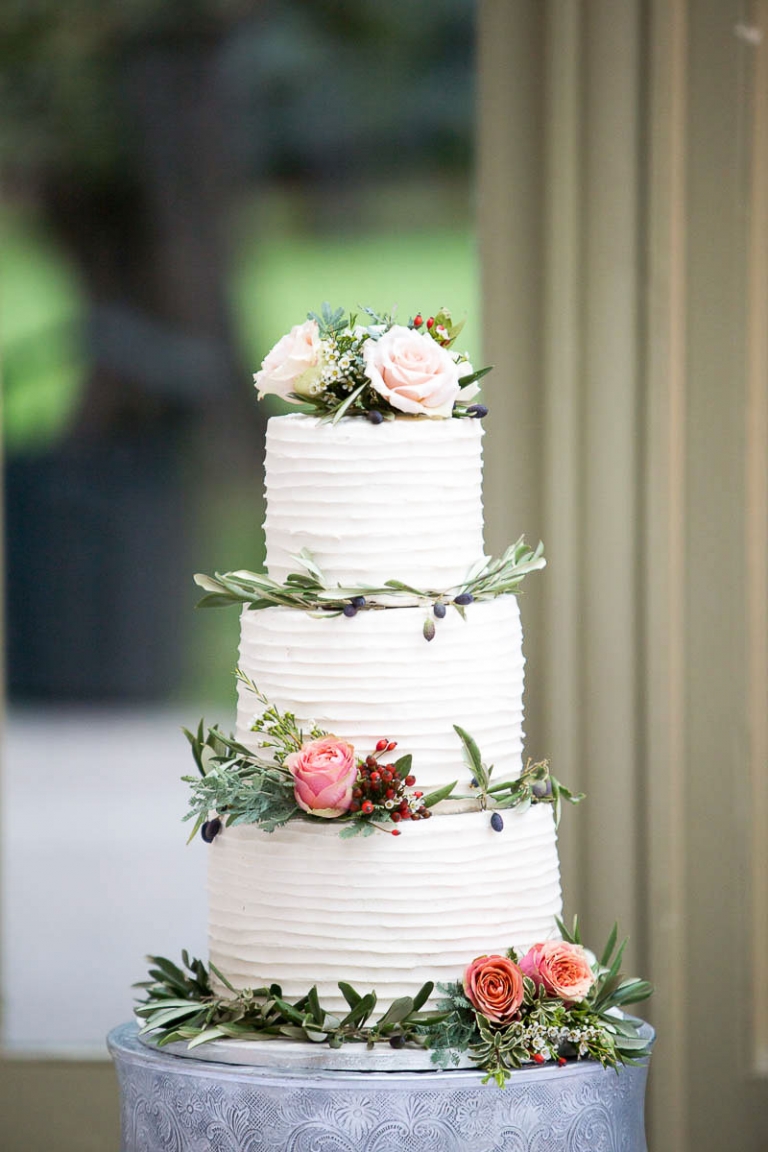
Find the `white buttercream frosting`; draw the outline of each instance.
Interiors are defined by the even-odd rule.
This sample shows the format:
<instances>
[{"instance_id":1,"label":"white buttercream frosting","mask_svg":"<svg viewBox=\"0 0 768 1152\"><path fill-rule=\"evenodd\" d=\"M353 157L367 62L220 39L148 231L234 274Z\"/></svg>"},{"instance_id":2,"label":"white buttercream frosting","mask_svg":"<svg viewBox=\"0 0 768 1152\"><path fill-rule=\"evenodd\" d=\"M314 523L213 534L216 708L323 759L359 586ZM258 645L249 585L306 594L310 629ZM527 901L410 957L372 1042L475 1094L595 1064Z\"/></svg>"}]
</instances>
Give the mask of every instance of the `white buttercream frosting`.
<instances>
[{"instance_id":1,"label":"white buttercream frosting","mask_svg":"<svg viewBox=\"0 0 768 1152\"><path fill-rule=\"evenodd\" d=\"M303 547L309 550L331 584L380 584L392 578L426 589L440 590L460 584L483 553L481 423L471 419L400 418L374 426L364 418L345 419L334 425L306 415L296 413L270 419L266 439L266 565L270 576L279 581L300 567L293 558Z\"/></svg>"},{"instance_id":2,"label":"white buttercream frosting","mask_svg":"<svg viewBox=\"0 0 768 1152\"><path fill-rule=\"evenodd\" d=\"M428 643L421 632L426 610L412 607L361 611L354 617L318 617L283 607L252 611L243 609L241 623L240 667L272 704L295 715L305 730L313 722L320 728L351 741L362 756L370 754L382 736L399 743L395 755L411 753L418 786L429 790L457 779L465 790L471 779L453 724L458 724L474 737L487 764L494 765L494 780L518 776L522 768L524 663L519 608L515 595L467 605L465 620L452 608L436 625L436 637ZM260 734L249 731L255 716L263 707L243 684L239 685L236 739L255 750Z\"/></svg>"},{"instance_id":3,"label":"white buttercream frosting","mask_svg":"<svg viewBox=\"0 0 768 1152\"><path fill-rule=\"evenodd\" d=\"M403 827L399 838L381 832L367 838L340 839L337 826L295 820L270 835L253 826L226 827L210 847L209 879L211 961L235 987L260 987L277 981L289 999L299 997L316 983L322 1004L334 1012L346 1010L336 982L345 980L362 992L375 988L382 1011L398 996L413 994L427 980L446 982L460 980L466 967L477 955L505 952L511 945L521 949L557 935L555 917L561 914L559 871L552 807L538 804L523 812L514 809L503 812L504 828L499 834L491 829L488 812L439 817Z\"/></svg>"},{"instance_id":4,"label":"white buttercream frosting","mask_svg":"<svg viewBox=\"0 0 768 1152\"><path fill-rule=\"evenodd\" d=\"M413 993L426 981L455 982L475 956L529 946L556 935L561 896L555 829L550 805L503 811L504 830L492 831L489 812L435 813L430 820L400 824L398 838L384 833L342 840L337 823L295 820L269 835L253 825L225 828L209 848L210 960L235 987L260 987L277 981L293 1000L317 985L322 1003L332 1011L346 1010L337 982L346 980L361 991L376 990L382 1011L396 997ZM421 634L429 605L360 610L352 619L278 607L241 613L240 667L272 704L294 714L306 731L313 725L351 741L363 758L382 736L399 744L391 759L410 752L418 787L426 791L457 779L459 792L468 792L471 776L454 723L472 733L495 780L517 777L522 768L524 659L517 598L504 596L467 606L465 620L450 606L430 643ZM267 511L265 525L268 573L279 581L298 568L291 555L309 549L330 583L380 585L393 577L422 589L444 590L459 584L482 556L481 425L475 420L397 420L376 426L363 419L342 420L336 427L299 413L269 420L266 463ZM250 727L263 706L243 684L238 685L237 739L256 751L260 737Z\"/></svg>"}]
</instances>

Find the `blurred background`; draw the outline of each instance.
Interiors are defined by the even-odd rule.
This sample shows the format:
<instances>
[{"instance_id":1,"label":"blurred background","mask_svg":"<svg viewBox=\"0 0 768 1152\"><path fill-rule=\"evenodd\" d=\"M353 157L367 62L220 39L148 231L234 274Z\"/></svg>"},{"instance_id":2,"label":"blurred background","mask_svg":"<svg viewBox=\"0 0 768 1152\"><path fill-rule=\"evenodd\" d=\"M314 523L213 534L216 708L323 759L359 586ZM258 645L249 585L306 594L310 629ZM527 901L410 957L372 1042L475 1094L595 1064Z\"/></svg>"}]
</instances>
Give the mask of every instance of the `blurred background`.
<instances>
[{"instance_id":1,"label":"blurred background","mask_svg":"<svg viewBox=\"0 0 768 1152\"><path fill-rule=\"evenodd\" d=\"M0 7L0 282L4 416L6 709L2 806L2 1039L14 1118L4 1147L41 1147L55 1111L60 1149L116 1146L115 1092L105 1053L105 1032L132 1013L131 983L146 976L145 953L206 955L204 845L186 845L184 773L193 765L180 729L201 717L233 726L237 613L195 613L194 572L262 566L263 431L272 406L257 403L251 375L275 340L326 300L351 310L363 303L407 316L446 305L467 318L466 347L479 354L479 284L473 203L475 5L469 0L440 0L420 14L404 2L295 0L9 0ZM54 1086L46 1115L18 1101L45 1091L47 1070ZM83 1094L61 1087L62 1077L83 1076ZM82 1115L100 1109L83 1134Z\"/></svg>"},{"instance_id":2,"label":"blurred background","mask_svg":"<svg viewBox=\"0 0 768 1152\"><path fill-rule=\"evenodd\" d=\"M117 1087L103 1046L106 1030L127 1018L145 952L205 954L204 844L185 845L183 775L192 765L179 727L205 719L231 726L237 613L196 611L192 572L261 566L263 434L270 403L257 404L250 376L275 340L318 305L397 307L400 317L446 305L468 321L463 338L473 361L497 365L486 386L486 541L494 553L522 532L545 541L551 567L525 594L528 746L590 800L564 819L560 840L567 913L579 912L589 939L601 940L616 916L631 939L628 965L658 985L649 1011L659 1032L649 1099L649 1143L654 1152L761 1152L768 1140L768 328L768 0L328 0L4 0L0 10L0 328L3 374L6 688L0 816L0 1095L4 1148L81 1152L118 1148Z\"/></svg>"}]
</instances>

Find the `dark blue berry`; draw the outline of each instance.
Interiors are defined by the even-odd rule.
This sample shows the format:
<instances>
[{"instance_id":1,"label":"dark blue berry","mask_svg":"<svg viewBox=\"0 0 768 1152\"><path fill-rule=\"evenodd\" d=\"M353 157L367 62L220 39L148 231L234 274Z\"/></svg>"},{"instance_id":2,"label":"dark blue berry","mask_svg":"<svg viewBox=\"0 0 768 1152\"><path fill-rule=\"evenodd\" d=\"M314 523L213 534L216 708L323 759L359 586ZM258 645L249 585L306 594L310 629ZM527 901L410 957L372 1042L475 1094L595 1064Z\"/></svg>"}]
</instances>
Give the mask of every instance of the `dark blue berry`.
<instances>
[{"instance_id":1,"label":"dark blue berry","mask_svg":"<svg viewBox=\"0 0 768 1152\"><path fill-rule=\"evenodd\" d=\"M358 609L354 603L348 603L344 605L342 610L344 615L349 618L354 617L357 613Z\"/></svg>"},{"instance_id":2,"label":"dark blue berry","mask_svg":"<svg viewBox=\"0 0 768 1152\"><path fill-rule=\"evenodd\" d=\"M441 602L436 602L433 607L433 612L436 618L441 619L445 617L447 609L445 604Z\"/></svg>"},{"instance_id":3,"label":"dark blue berry","mask_svg":"<svg viewBox=\"0 0 768 1152\"><path fill-rule=\"evenodd\" d=\"M467 407L467 414L475 418L481 419L488 415L488 409L485 405L479 404L475 404Z\"/></svg>"},{"instance_id":4,"label":"dark blue berry","mask_svg":"<svg viewBox=\"0 0 768 1152\"><path fill-rule=\"evenodd\" d=\"M394 1049L402 1049L405 1045L405 1037L401 1035L397 1034L390 1037L389 1042L390 1046Z\"/></svg>"},{"instance_id":5,"label":"dark blue berry","mask_svg":"<svg viewBox=\"0 0 768 1152\"><path fill-rule=\"evenodd\" d=\"M551 781L548 778L546 781L538 782L533 785L532 788L533 795L538 799L542 799L551 795L552 791Z\"/></svg>"},{"instance_id":6,"label":"dark blue berry","mask_svg":"<svg viewBox=\"0 0 768 1152\"><path fill-rule=\"evenodd\" d=\"M464 606L469 604L473 602L474 598L471 593L462 593L455 597L454 602L458 605Z\"/></svg>"},{"instance_id":7,"label":"dark blue berry","mask_svg":"<svg viewBox=\"0 0 768 1152\"><path fill-rule=\"evenodd\" d=\"M491 817L490 823L493 830L497 832L501 832L504 826L503 819L499 812L494 812Z\"/></svg>"},{"instance_id":8,"label":"dark blue berry","mask_svg":"<svg viewBox=\"0 0 768 1152\"><path fill-rule=\"evenodd\" d=\"M372 424L377 425L383 422L384 418L383 414L377 410L373 410L366 413L367 418Z\"/></svg>"},{"instance_id":9,"label":"dark blue berry","mask_svg":"<svg viewBox=\"0 0 768 1152\"><path fill-rule=\"evenodd\" d=\"M221 820L217 817L203 823L201 830L201 836L206 843L211 843L221 830Z\"/></svg>"},{"instance_id":10,"label":"dark blue berry","mask_svg":"<svg viewBox=\"0 0 768 1152\"><path fill-rule=\"evenodd\" d=\"M351 603L355 608L359 609L365 607L366 603L366 600L364 596L357 596L352 598Z\"/></svg>"},{"instance_id":11,"label":"dark blue berry","mask_svg":"<svg viewBox=\"0 0 768 1152\"><path fill-rule=\"evenodd\" d=\"M473 776L470 783L470 787L477 788L479 785L476 777Z\"/></svg>"}]
</instances>

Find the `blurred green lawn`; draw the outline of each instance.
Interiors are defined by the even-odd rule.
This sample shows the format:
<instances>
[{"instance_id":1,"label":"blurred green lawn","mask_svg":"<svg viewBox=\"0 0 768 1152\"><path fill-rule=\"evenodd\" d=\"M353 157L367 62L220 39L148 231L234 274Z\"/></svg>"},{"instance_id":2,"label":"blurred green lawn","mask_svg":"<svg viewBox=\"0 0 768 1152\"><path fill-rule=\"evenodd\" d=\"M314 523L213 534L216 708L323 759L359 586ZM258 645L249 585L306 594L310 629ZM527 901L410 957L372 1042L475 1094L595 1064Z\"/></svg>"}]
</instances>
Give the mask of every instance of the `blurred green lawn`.
<instances>
[{"instance_id":1,"label":"blurred green lawn","mask_svg":"<svg viewBox=\"0 0 768 1152\"><path fill-rule=\"evenodd\" d=\"M231 288L233 309L246 363L256 369L268 349L291 327L326 300L351 311L364 304L386 311L397 306L397 315L403 322L420 310L427 314L447 304L455 318L468 317L459 345L479 364L478 277L473 240L466 220L458 226L436 225L420 211L408 212L406 200L397 214L403 217L378 225L373 211L369 230L342 231L327 228L317 233L290 212L275 222L275 212L250 204L238 216L235 226L235 259ZM64 434L77 409L86 362L80 336L85 300L75 267L32 212L6 208L0 211L0 300L2 308L6 448L11 452L42 448Z\"/></svg>"}]
</instances>

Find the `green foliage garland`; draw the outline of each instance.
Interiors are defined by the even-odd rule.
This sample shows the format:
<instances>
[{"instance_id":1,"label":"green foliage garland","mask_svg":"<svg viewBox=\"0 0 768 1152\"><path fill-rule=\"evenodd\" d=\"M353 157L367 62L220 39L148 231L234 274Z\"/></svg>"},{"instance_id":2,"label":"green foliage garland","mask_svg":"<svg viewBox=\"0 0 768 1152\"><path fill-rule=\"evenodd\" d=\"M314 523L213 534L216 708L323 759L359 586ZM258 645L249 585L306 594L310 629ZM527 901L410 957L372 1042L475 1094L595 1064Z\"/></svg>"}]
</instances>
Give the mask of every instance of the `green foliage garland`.
<instances>
[{"instance_id":1,"label":"green foliage garland","mask_svg":"<svg viewBox=\"0 0 768 1152\"><path fill-rule=\"evenodd\" d=\"M306 734L298 725L294 714L277 710L243 671L237 670L237 677L265 708L254 721L251 729L258 734L263 754L255 753L215 726L206 729L201 719L196 732L184 728L199 775L182 777L191 787L191 803L183 821L195 820L190 841L215 812L227 825L256 824L269 833L295 819L328 823L328 819L304 811L295 800L293 775L285 765L286 756L300 749L306 740L321 739L329 734L314 725ZM413 790L412 755L402 755L389 765L395 775L391 787L395 799L387 799L384 785L371 789L366 778L365 760L358 756L358 786L372 803L369 812L358 808L333 818L343 838L372 834L377 830L396 832L398 805L407 805L409 818L424 818L434 806L445 800L471 801L480 810L496 810L542 803L551 803L558 822L562 800L578 804L584 794L571 792L550 773L547 761L528 763L518 778L492 784L493 766L486 766L475 740L462 728L455 724L472 777L471 795L456 794L456 780L425 794ZM366 758L371 764L394 749L394 743Z\"/></svg>"},{"instance_id":2,"label":"green foliage garland","mask_svg":"<svg viewBox=\"0 0 768 1152\"><path fill-rule=\"evenodd\" d=\"M216 1039L261 1040L278 1038L325 1043L336 1049L349 1042L431 1049L433 1062L442 1068L457 1064L463 1052L502 1088L512 1071L531 1063L592 1059L609 1068L638 1061L648 1054L648 1043L639 1020L623 1015L624 1006L645 1000L653 992L649 982L621 975L620 966L626 940L617 948L617 930L615 925L600 960L593 967L595 982L585 1001L569 1005L545 992L525 976L523 1002L515 1020L503 1026L493 1024L469 1002L460 983L437 987L441 995L436 1011L423 1010L435 986L429 981L414 995L397 998L378 1019L373 1018L377 1001L375 990L363 994L344 981L338 985L349 1010L342 1016L323 1009L315 986L294 1002L285 999L279 984L237 991L212 964L209 971L202 962L182 953L183 969L164 957L150 957L150 979L135 986L147 992L135 1011L142 1021L141 1035L152 1034L159 1047L183 1040L192 1048ZM558 921L565 941L582 944L576 920L571 933ZM211 984L210 972L218 978L228 995L218 995Z\"/></svg>"},{"instance_id":3,"label":"green foliage garland","mask_svg":"<svg viewBox=\"0 0 768 1152\"><path fill-rule=\"evenodd\" d=\"M413 602L428 609L439 604L454 608L464 617L466 604L474 600L480 601L518 592L525 576L546 566L541 543L532 551L521 536L500 558L480 562L472 569L463 583L447 590L418 589L400 580L390 579L381 586L360 585L348 586L331 586L310 553L305 548L294 557L301 570L287 576L285 583L279 583L265 574L241 570L212 577L196 573L194 580L205 592L197 607L224 607L237 604L255 611L277 605L300 609L312 615L339 616L351 604L359 610L382 610L385 606L376 602L379 597L401 597L406 605ZM434 638L436 621L430 613L425 623L424 634L427 639Z\"/></svg>"}]
</instances>

